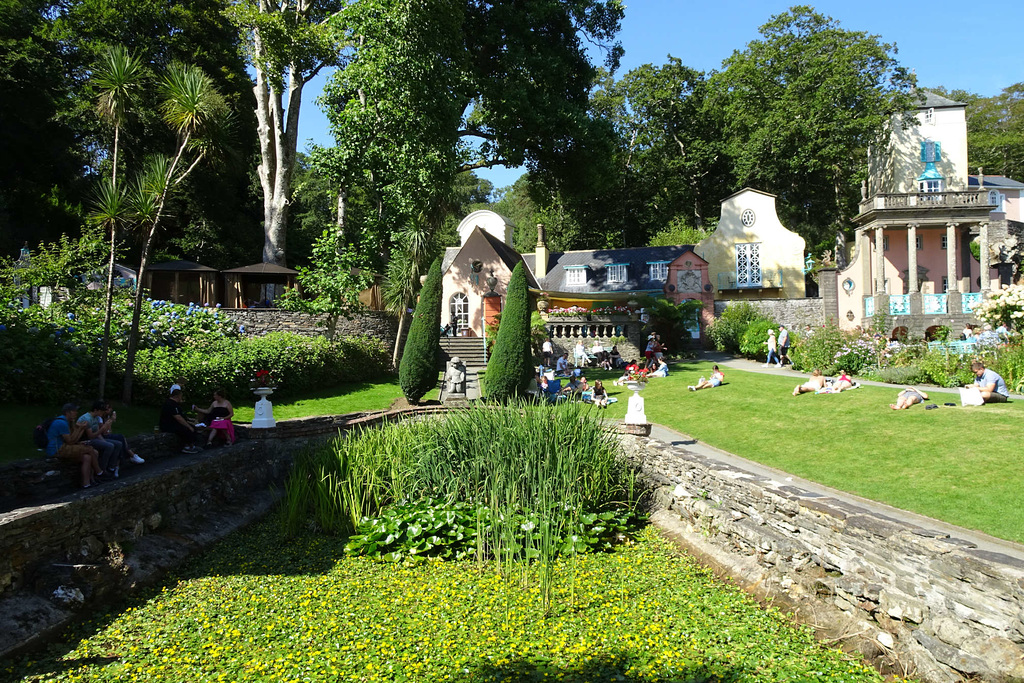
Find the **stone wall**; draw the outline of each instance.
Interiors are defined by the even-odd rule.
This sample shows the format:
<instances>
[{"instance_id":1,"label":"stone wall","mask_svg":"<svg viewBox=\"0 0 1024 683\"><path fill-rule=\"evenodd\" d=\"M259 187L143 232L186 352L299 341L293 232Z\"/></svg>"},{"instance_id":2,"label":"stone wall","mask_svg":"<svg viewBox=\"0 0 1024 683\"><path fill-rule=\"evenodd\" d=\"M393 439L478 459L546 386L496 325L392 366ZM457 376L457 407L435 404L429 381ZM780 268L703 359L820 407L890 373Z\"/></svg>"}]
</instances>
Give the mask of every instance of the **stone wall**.
<instances>
[{"instance_id":1,"label":"stone wall","mask_svg":"<svg viewBox=\"0 0 1024 683\"><path fill-rule=\"evenodd\" d=\"M957 528L914 516L918 524L880 513L881 506L855 504L830 495L761 474L705 452L628 435L622 438L662 510L654 516L688 549L763 599L790 609L834 643L867 659L884 673L916 676L927 681L950 683L967 677L990 681L1024 680L1024 553L994 538L985 548L957 536Z\"/></svg>"},{"instance_id":2,"label":"stone wall","mask_svg":"<svg viewBox=\"0 0 1024 683\"><path fill-rule=\"evenodd\" d=\"M244 328L247 335L257 336L276 331L284 331L309 336L318 336L326 333L326 327L321 319L304 313L273 308L225 309L220 310ZM394 345L398 324L394 316L380 311L366 311L349 320L343 318L337 322L336 336L348 336L367 335L387 340L390 345Z\"/></svg>"},{"instance_id":3,"label":"stone wall","mask_svg":"<svg viewBox=\"0 0 1024 683\"><path fill-rule=\"evenodd\" d=\"M625 337L627 341L617 344L621 358L625 361L643 358L643 349L647 345L642 330L642 325L639 321L614 318L610 317L606 318L596 316L589 320L582 318L571 318L553 317L546 319L546 326L550 332L553 347L556 357L566 352L572 361L575 345L580 340L589 351L595 339L599 341L603 348L611 349L613 337Z\"/></svg>"},{"instance_id":4,"label":"stone wall","mask_svg":"<svg viewBox=\"0 0 1024 683\"><path fill-rule=\"evenodd\" d=\"M761 311L772 319L787 326L791 329L801 330L806 326L817 327L823 324L825 320L825 314L822 298L798 298L794 299L752 299L743 300ZM715 318L720 317L728 306L737 301L715 301L714 308Z\"/></svg>"}]
</instances>

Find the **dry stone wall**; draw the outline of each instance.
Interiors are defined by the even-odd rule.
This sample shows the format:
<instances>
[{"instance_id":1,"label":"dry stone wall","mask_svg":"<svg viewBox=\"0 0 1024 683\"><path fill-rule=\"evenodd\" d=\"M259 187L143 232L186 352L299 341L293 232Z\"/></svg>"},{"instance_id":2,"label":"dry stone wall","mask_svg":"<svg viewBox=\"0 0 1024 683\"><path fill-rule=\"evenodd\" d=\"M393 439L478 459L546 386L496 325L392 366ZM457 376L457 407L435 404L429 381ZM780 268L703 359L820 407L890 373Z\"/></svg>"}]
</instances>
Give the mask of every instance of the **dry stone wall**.
<instances>
[{"instance_id":1,"label":"dry stone wall","mask_svg":"<svg viewBox=\"0 0 1024 683\"><path fill-rule=\"evenodd\" d=\"M221 309L221 311L245 329L245 334L251 336L260 336L270 332L283 331L308 336L320 336L326 334L326 328L321 318L304 313L273 308L252 308L248 309ZM380 311L366 311L348 320L343 318L337 322L336 336L370 336L380 338L393 345L397 332L397 321L394 316Z\"/></svg>"},{"instance_id":2,"label":"dry stone wall","mask_svg":"<svg viewBox=\"0 0 1024 683\"><path fill-rule=\"evenodd\" d=\"M983 548L948 531L946 525L908 522L881 513L870 504L860 505L787 482L784 477L765 476L694 449L626 435L627 451L654 492L660 518L688 548L763 598L786 605L829 638L868 659L885 673L918 676L923 680L947 683L967 678L991 681L1024 681L1024 555L1005 543Z\"/></svg>"},{"instance_id":3,"label":"dry stone wall","mask_svg":"<svg viewBox=\"0 0 1024 683\"><path fill-rule=\"evenodd\" d=\"M748 299L744 300L773 320L794 329L802 330L805 326L818 327L825 322L825 312L822 298L804 298L802 299ZM720 317L727 307L738 302L734 301L715 301L714 306L715 318Z\"/></svg>"}]
</instances>

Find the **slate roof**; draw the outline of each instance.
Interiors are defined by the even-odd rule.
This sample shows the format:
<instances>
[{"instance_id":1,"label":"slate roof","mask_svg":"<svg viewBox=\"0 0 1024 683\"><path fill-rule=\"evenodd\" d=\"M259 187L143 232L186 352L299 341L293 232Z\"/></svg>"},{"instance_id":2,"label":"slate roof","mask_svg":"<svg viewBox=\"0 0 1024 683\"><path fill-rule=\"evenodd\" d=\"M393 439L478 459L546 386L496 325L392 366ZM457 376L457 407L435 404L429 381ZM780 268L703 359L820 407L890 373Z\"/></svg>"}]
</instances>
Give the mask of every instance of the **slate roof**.
<instances>
[{"instance_id":1,"label":"slate roof","mask_svg":"<svg viewBox=\"0 0 1024 683\"><path fill-rule=\"evenodd\" d=\"M557 252L550 252L547 275L537 281L540 289L555 292L589 294L662 290L664 281L652 281L649 277L649 262L671 262L682 254L693 251L693 245ZM587 266L587 280L585 285L570 285L566 283L566 269L574 266ZM627 264L627 281L620 283L607 283L607 266L613 264ZM535 272L535 253L523 254L523 259L531 271Z\"/></svg>"},{"instance_id":2,"label":"slate roof","mask_svg":"<svg viewBox=\"0 0 1024 683\"><path fill-rule=\"evenodd\" d=\"M292 275L297 274L297 271L283 266L267 263L258 263L222 271L223 273L236 274L281 274Z\"/></svg>"},{"instance_id":3,"label":"slate roof","mask_svg":"<svg viewBox=\"0 0 1024 683\"><path fill-rule=\"evenodd\" d=\"M919 108L941 108L962 107L966 106L965 103L960 102L950 99L927 90L920 90L920 94L924 96L924 100L919 106Z\"/></svg>"},{"instance_id":4,"label":"slate roof","mask_svg":"<svg viewBox=\"0 0 1024 683\"><path fill-rule=\"evenodd\" d=\"M1024 189L1024 183L1012 179L1004 176L994 175L984 175L984 187L1011 189ZM977 187L979 183L979 177L976 175L970 175L968 178L968 183L970 187Z\"/></svg>"},{"instance_id":5,"label":"slate roof","mask_svg":"<svg viewBox=\"0 0 1024 683\"><path fill-rule=\"evenodd\" d=\"M171 261L153 264L147 266L147 271L156 271L183 272L190 271L195 272L199 271L206 272L217 272L216 269L194 262L182 260Z\"/></svg>"}]
</instances>

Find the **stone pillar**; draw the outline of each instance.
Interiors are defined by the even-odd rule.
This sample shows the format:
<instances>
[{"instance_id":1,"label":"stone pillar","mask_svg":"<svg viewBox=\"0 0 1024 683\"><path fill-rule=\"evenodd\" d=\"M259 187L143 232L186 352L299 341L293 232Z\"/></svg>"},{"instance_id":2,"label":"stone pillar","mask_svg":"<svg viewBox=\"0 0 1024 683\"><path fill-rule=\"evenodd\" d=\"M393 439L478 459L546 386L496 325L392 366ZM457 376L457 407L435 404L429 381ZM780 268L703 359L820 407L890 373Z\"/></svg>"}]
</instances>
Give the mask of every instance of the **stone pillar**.
<instances>
[{"instance_id":1,"label":"stone pillar","mask_svg":"<svg viewBox=\"0 0 1024 683\"><path fill-rule=\"evenodd\" d=\"M954 292L959 291L958 281L956 275L957 223L951 222L946 225L947 233L946 232L947 251L947 272L948 292Z\"/></svg>"},{"instance_id":2,"label":"stone pillar","mask_svg":"<svg viewBox=\"0 0 1024 683\"><path fill-rule=\"evenodd\" d=\"M825 267L820 269L818 273L819 287L819 292L821 299L823 316L825 320L831 319L838 321L840 316L838 296L838 272L836 268L832 267Z\"/></svg>"},{"instance_id":3,"label":"stone pillar","mask_svg":"<svg viewBox=\"0 0 1024 683\"><path fill-rule=\"evenodd\" d=\"M878 225L875 229L875 241L874 280L875 284L874 289L875 294L885 294L885 270L884 241L884 225Z\"/></svg>"},{"instance_id":4,"label":"stone pillar","mask_svg":"<svg viewBox=\"0 0 1024 683\"><path fill-rule=\"evenodd\" d=\"M987 293L991 288L989 263L990 259L989 254L989 227L987 222L980 223L980 289L982 293Z\"/></svg>"},{"instance_id":5,"label":"stone pillar","mask_svg":"<svg viewBox=\"0 0 1024 683\"><path fill-rule=\"evenodd\" d=\"M908 293L913 294L919 292L920 287L919 283L916 240L918 223L909 223L907 230L908 254Z\"/></svg>"}]
</instances>

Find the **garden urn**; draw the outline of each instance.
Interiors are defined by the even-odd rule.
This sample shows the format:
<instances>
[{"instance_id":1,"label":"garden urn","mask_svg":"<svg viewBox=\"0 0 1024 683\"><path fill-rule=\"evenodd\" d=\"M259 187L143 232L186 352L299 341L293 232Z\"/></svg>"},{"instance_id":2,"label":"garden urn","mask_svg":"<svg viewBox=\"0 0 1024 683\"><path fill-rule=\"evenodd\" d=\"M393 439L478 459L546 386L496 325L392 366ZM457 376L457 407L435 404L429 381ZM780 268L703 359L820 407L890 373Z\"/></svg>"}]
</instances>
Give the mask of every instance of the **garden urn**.
<instances>
[{"instance_id":1,"label":"garden urn","mask_svg":"<svg viewBox=\"0 0 1024 683\"><path fill-rule=\"evenodd\" d=\"M624 424L630 424L643 425L648 423L645 411L645 401L639 392L645 388L646 383L629 380L625 382L625 386L633 392L633 394L628 401L627 413L624 419Z\"/></svg>"},{"instance_id":2,"label":"garden urn","mask_svg":"<svg viewBox=\"0 0 1024 683\"><path fill-rule=\"evenodd\" d=\"M276 426L276 422L273 415L273 405L266 397L274 393L274 388L270 387L257 387L252 390L255 395L260 397L255 406L253 419L250 427L255 429L272 428Z\"/></svg>"}]
</instances>

